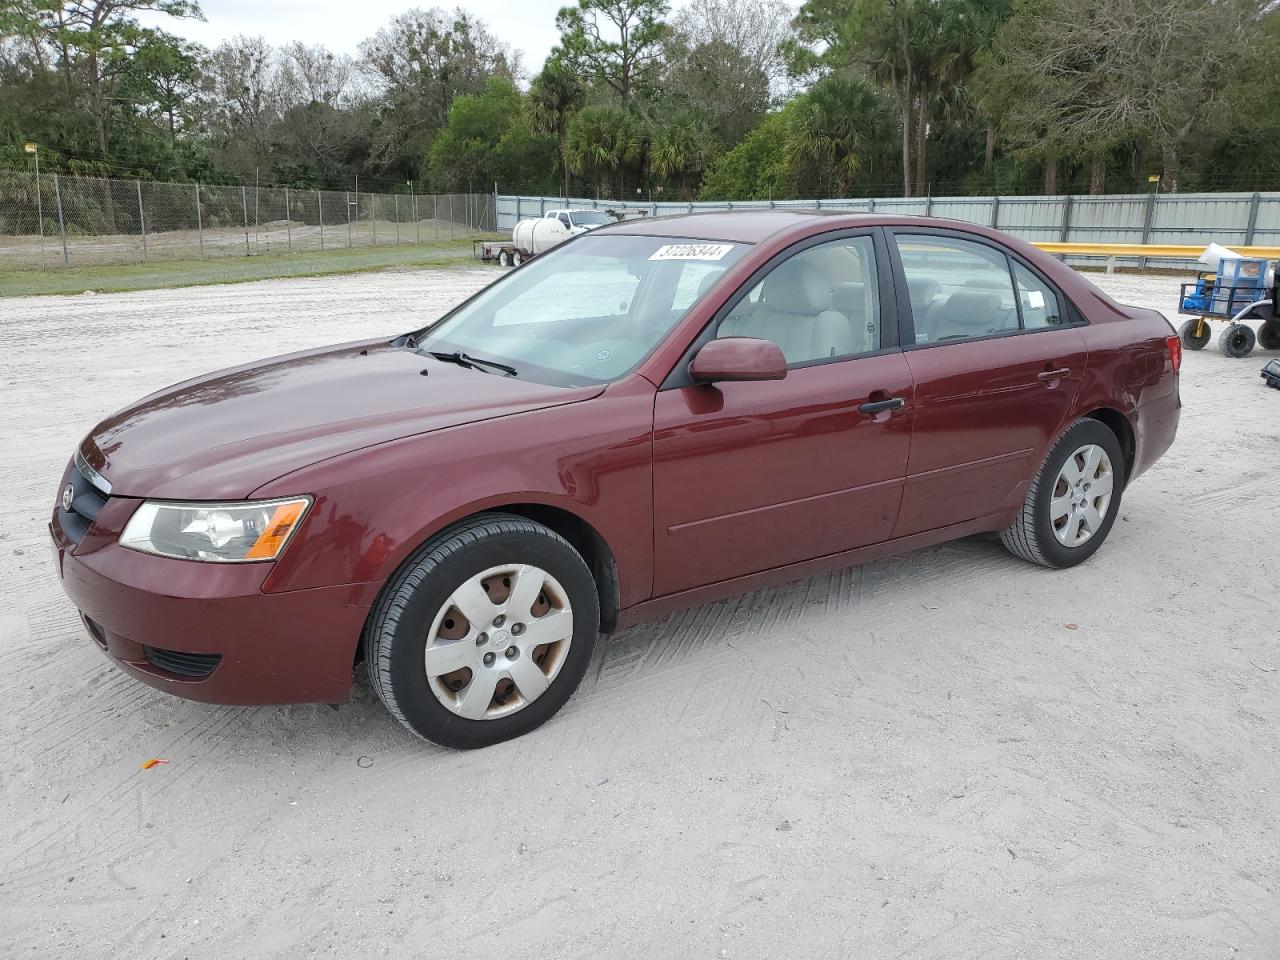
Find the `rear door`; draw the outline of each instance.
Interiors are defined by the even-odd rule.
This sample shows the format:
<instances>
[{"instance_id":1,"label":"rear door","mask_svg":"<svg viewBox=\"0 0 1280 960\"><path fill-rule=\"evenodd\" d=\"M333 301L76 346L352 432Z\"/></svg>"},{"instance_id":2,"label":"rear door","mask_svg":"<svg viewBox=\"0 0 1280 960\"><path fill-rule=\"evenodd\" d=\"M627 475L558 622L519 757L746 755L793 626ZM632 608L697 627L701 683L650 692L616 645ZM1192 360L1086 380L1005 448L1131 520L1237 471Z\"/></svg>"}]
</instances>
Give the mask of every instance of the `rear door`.
<instances>
[{"instance_id":1,"label":"rear door","mask_svg":"<svg viewBox=\"0 0 1280 960\"><path fill-rule=\"evenodd\" d=\"M902 331L905 353L915 384L913 435L902 504L893 536L904 536L996 513L1022 498L1046 448L1070 412L1085 371L1088 351L1079 328L1084 323L1063 296L1029 266L992 241L972 235L940 230L894 230L891 245L895 271L908 308Z\"/></svg>"}]
</instances>

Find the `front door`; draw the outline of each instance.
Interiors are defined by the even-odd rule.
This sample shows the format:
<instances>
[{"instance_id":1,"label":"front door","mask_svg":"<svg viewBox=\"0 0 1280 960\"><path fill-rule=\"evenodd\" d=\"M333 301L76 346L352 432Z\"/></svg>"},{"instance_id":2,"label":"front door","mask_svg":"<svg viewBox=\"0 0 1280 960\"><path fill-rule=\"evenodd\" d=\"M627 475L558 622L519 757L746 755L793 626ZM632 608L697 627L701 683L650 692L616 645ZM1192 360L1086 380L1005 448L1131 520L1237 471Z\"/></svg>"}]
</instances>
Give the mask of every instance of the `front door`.
<instances>
[{"instance_id":1,"label":"front door","mask_svg":"<svg viewBox=\"0 0 1280 960\"><path fill-rule=\"evenodd\" d=\"M1088 350L1063 297L1037 274L993 244L951 235L899 232L895 239L901 270L908 290L915 343L904 352L916 387L912 444L902 505L893 536L904 536L999 512L1022 495L1046 448L1069 413L1085 371Z\"/></svg>"},{"instance_id":2,"label":"front door","mask_svg":"<svg viewBox=\"0 0 1280 960\"><path fill-rule=\"evenodd\" d=\"M889 539L899 510L910 442L913 381L906 361L896 345L891 285L884 249L870 232L806 246L751 280L707 335L763 337L779 344L788 360L787 376L779 381L710 384L676 383L656 394L654 431L655 595L663 595Z\"/></svg>"}]
</instances>

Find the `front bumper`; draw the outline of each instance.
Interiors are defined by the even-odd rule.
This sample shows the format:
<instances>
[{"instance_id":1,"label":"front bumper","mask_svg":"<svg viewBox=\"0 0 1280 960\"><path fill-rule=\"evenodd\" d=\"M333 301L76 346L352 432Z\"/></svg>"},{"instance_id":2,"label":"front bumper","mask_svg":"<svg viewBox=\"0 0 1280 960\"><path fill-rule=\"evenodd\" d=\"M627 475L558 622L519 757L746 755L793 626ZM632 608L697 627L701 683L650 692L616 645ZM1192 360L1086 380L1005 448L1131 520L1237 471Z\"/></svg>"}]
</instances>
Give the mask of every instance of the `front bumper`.
<instances>
[{"instance_id":1,"label":"front bumper","mask_svg":"<svg viewBox=\"0 0 1280 960\"><path fill-rule=\"evenodd\" d=\"M119 668L152 687L189 699L222 704L255 705L344 701L348 696L355 654L364 622L378 589L367 583L274 593L261 589L274 564L213 564L156 557L119 547L98 523L78 546L64 534L56 512L50 527L55 561L65 591L80 612L90 637ZM114 507L99 518L107 527L126 519L134 505ZM194 676L182 667L193 663L213 666L206 676Z\"/></svg>"}]
</instances>

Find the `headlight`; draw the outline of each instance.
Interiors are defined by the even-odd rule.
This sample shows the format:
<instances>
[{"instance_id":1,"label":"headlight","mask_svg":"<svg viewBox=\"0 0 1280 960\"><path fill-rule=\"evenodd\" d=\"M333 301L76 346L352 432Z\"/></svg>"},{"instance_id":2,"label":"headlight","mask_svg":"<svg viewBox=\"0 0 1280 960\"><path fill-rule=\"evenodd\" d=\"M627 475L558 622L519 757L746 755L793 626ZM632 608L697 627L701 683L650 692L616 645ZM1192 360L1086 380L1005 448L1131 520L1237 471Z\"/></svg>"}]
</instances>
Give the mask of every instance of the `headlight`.
<instances>
[{"instance_id":1,"label":"headlight","mask_svg":"<svg viewBox=\"0 0 1280 960\"><path fill-rule=\"evenodd\" d=\"M256 562L273 560L280 554L303 519L312 502L307 496L292 499L215 504L145 501L131 517L119 539L121 546L142 552L193 560L220 562Z\"/></svg>"}]
</instances>

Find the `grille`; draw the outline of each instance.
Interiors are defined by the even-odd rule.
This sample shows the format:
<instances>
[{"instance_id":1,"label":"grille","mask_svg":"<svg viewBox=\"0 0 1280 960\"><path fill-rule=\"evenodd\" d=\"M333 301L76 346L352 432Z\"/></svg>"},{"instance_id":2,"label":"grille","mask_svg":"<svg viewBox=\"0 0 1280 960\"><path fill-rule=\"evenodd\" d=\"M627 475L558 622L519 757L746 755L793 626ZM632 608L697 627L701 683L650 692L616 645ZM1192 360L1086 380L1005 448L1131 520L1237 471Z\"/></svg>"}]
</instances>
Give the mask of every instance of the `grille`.
<instances>
[{"instance_id":1,"label":"grille","mask_svg":"<svg viewBox=\"0 0 1280 960\"><path fill-rule=\"evenodd\" d=\"M218 654L195 654L145 646L144 650L146 659L152 666L164 671L188 678L201 679L209 676L220 663L222 656Z\"/></svg>"},{"instance_id":2,"label":"grille","mask_svg":"<svg viewBox=\"0 0 1280 960\"><path fill-rule=\"evenodd\" d=\"M61 493L57 512L59 523L64 534L75 544L80 543L103 507L109 498L96 487L77 469L72 469L68 477L68 482L72 488L72 498L69 510L62 505Z\"/></svg>"}]
</instances>

